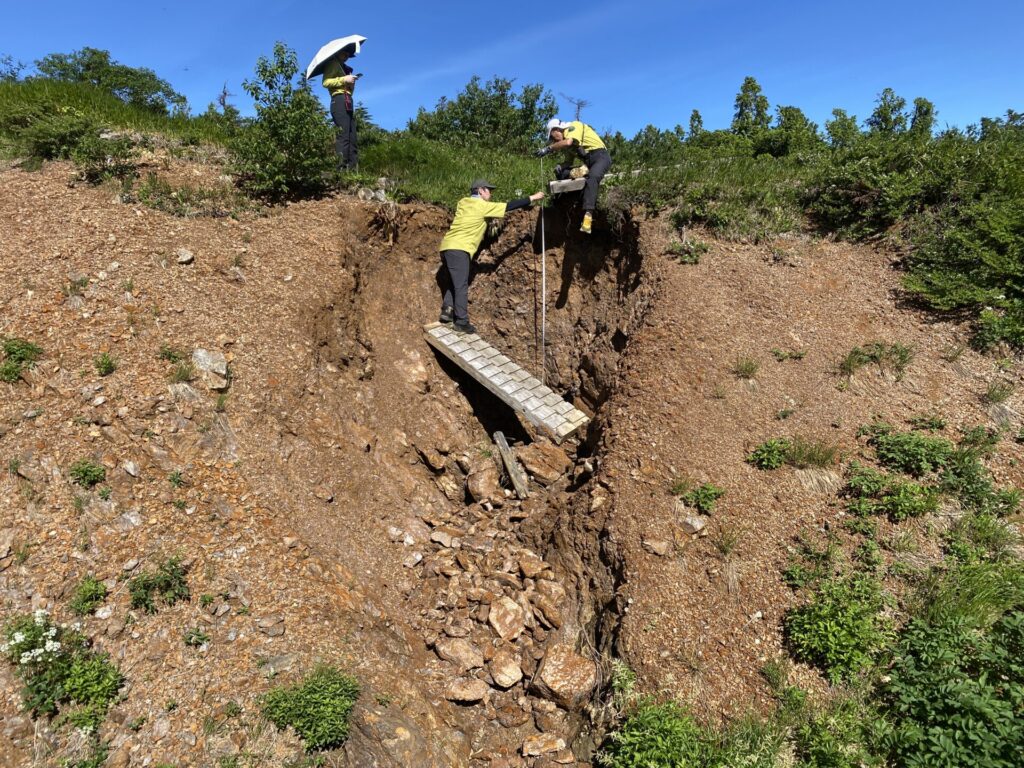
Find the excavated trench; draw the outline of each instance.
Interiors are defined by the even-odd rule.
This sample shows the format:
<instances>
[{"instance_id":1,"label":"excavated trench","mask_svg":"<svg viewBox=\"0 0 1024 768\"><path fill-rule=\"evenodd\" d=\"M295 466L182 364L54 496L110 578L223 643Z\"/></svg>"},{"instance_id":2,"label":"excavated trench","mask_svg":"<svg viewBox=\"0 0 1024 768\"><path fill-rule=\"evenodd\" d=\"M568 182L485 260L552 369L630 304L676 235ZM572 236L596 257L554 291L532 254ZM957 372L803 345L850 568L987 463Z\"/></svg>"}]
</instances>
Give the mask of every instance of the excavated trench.
<instances>
[{"instance_id":1,"label":"excavated trench","mask_svg":"<svg viewBox=\"0 0 1024 768\"><path fill-rule=\"evenodd\" d=\"M645 267L639 223L626 218L614 233L605 226L590 237L578 233L578 214L567 200L548 208L545 221L547 296L546 355L539 352L542 268L538 214L513 215L480 255L470 291L472 321L496 347L537 375L543 357L546 383L593 417L585 432L562 447L572 464L558 480L538 486L523 506L475 501L466 490L495 429L521 445L546 441L476 383L427 347L419 326L437 312L436 249L448 217L432 208L403 209L396 244L387 246L372 234L372 209L363 210L366 239L342 247L340 275L333 276L304 318L310 368L281 405L275 459L259 471L275 473L282 488L302 488L312 497L308 509L295 514L296 525L317 554L340 562L372 581L364 612L376 618L394 660L410 670L426 701L454 676L429 650L443 640L473 638L483 620L463 596L491 583L482 577L496 576L532 593L534 579L507 573L510 553L535 552L551 570L543 577L561 584L560 620L532 628L533 641L521 641L523 681L474 705L435 699L434 712L448 727L416 735L416 741L445 745L393 760L396 765L460 764L488 766L488 758L522 760L524 734L559 732L576 760L589 760L605 734L607 676L616 641L622 568L609 528L615 493L601 478L602 438L610 418L603 407L619 384L619 362L656 296L657 273ZM585 694L553 712L524 701L544 698L534 681L546 650L558 644L597 664L596 685L587 684ZM386 738L366 735L358 724L348 752L353 766L369 754L379 761ZM503 716L519 705L534 716L529 723ZM380 540L380 529L388 530L392 549ZM477 557L472 547L490 535ZM377 679L374 687L387 691L387 680Z\"/></svg>"}]
</instances>

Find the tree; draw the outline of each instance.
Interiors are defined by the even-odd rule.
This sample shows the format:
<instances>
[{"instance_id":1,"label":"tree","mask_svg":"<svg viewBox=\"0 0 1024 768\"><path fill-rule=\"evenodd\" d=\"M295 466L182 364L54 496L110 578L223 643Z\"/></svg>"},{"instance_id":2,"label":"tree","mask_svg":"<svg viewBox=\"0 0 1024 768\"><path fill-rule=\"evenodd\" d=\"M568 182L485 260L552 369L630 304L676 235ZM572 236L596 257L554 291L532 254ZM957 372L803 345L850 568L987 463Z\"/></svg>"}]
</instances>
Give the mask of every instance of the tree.
<instances>
[{"instance_id":1,"label":"tree","mask_svg":"<svg viewBox=\"0 0 1024 768\"><path fill-rule=\"evenodd\" d=\"M768 100L763 94L760 86L754 77L749 76L744 79L740 90L735 99L735 111L731 128L734 133L749 137L760 131L767 130L770 122Z\"/></svg>"},{"instance_id":2,"label":"tree","mask_svg":"<svg viewBox=\"0 0 1024 768\"><path fill-rule=\"evenodd\" d=\"M25 68L25 64L20 61L16 61L8 53L0 57L0 82L13 82L19 79L21 71Z\"/></svg>"},{"instance_id":3,"label":"tree","mask_svg":"<svg viewBox=\"0 0 1024 768\"><path fill-rule=\"evenodd\" d=\"M35 63L41 76L59 81L89 83L108 92L130 105L151 111L165 114L171 111L187 112L187 99L173 89L168 82L160 78L151 69L130 67L112 60L108 51L85 47L80 50L67 54L50 54Z\"/></svg>"},{"instance_id":4,"label":"tree","mask_svg":"<svg viewBox=\"0 0 1024 768\"><path fill-rule=\"evenodd\" d=\"M876 106L872 115L865 121L871 132L887 135L893 135L904 132L907 127L907 116L905 112L906 102L904 98L897 96L892 88L885 88L876 101Z\"/></svg>"},{"instance_id":5,"label":"tree","mask_svg":"<svg viewBox=\"0 0 1024 768\"><path fill-rule=\"evenodd\" d=\"M934 104L927 99L919 97L914 99L914 110L911 119L910 130L910 134L918 138L925 139L931 138L935 123L937 113Z\"/></svg>"},{"instance_id":6,"label":"tree","mask_svg":"<svg viewBox=\"0 0 1024 768\"><path fill-rule=\"evenodd\" d=\"M806 151L820 145L821 139L818 133L818 126L809 120L799 108L792 106L779 106L777 110L776 125L769 130L760 132L755 148L757 154L766 153L778 158L800 151Z\"/></svg>"},{"instance_id":7,"label":"tree","mask_svg":"<svg viewBox=\"0 0 1024 768\"><path fill-rule=\"evenodd\" d=\"M428 139L453 143L467 143L522 152L545 138L542 129L545 122L557 114L557 105L551 93L539 84L524 85L517 95L512 88L514 80L495 77L482 86L478 77L474 75L461 93L452 100L442 97L432 113L420 108L416 118L408 122L409 133Z\"/></svg>"},{"instance_id":8,"label":"tree","mask_svg":"<svg viewBox=\"0 0 1024 768\"><path fill-rule=\"evenodd\" d=\"M691 113L689 121L689 134L691 138L696 137L704 131L703 120L700 111L694 108Z\"/></svg>"},{"instance_id":9,"label":"tree","mask_svg":"<svg viewBox=\"0 0 1024 768\"><path fill-rule=\"evenodd\" d=\"M846 149L852 146L861 135L855 116L848 115L844 109L836 108L832 110L833 119L825 122L825 127L829 143L833 149Z\"/></svg>"},{"instance_id":10,"label":"tree","mask_svg":"<svg viewBox=\"0 0 1024 768\"><path fill-rule=\"evenodd\" d=\"M295 51L277 41L271 60L261 56L256 63L256 79L243 82L244 89L254 100L256 116L231 142L232 168L243 187L251 194L273 200L278 200L320 194L331 185L336 160L333 151L334 130L322 105L311 91L308 82L300 78L297 84L298 65Z\"/></svg>"}]
</instances>

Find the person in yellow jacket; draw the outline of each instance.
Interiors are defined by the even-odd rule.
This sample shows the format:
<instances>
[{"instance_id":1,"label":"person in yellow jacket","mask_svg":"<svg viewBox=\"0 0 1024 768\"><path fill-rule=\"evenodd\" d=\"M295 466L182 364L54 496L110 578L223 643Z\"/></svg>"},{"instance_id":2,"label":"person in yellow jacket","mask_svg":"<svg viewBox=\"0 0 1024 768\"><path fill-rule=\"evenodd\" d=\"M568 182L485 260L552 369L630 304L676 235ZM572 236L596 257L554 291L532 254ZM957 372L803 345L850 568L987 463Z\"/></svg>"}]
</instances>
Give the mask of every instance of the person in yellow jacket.
<instances>
[{"instance_id":1,"label":"person in yellow jacket","mask_svg":"<svg viewBox=\"0 0 1024 768\"><path fill-rule=\"evenodd\" d=\"M611 158L603 141L592 127L580 121L562 122L554 118L549 120L546 127L550 143L534 154L539 157L558 151L565 151L569 157L565 166L556 166L556 175L560 178L569 178L570 168L576 156L582 160L586 169L586 184L583 191L583 205L584 215L580 231L590 235L592 228L593 212L596 206L600 182L611 166Z\"/></svg>"},{"instance_id":2,"label":"person in yellow jacket","mask_svg":"<svg viewBox=\"0 0 1024 768\"><path fill-rule=\"evenodd\" d=\"M544 197L544 192L538 192L530 196L513 200L507 203L491 202L491 190L496 188L483 179L477 179L471 185L470 196L462 198L459 202L452 222L439 247L442 262L439 278L443 292L440 323L453 323L456 331L464 333L475 333L476 329L468 320L468 289L471 260L482 242L487 226L487 219L504 217L507 212L526 207Z\"/></svg>"},{"instance_id":3,"label":"person in yellow jacket","mask_svg":"<svg viewBox=\"0 0 1024 768\"><path fill-rule=\"evenodd\" d=\"M331 97L331 115L336 128L335 150L338 157L338 170L355 170L358 163L357 141L353 99L355 82L362 74L355 74L347 62L355 53L355 44L343 48L323 66L322 84L328 91Z\"/></svg>"}]
</instances>

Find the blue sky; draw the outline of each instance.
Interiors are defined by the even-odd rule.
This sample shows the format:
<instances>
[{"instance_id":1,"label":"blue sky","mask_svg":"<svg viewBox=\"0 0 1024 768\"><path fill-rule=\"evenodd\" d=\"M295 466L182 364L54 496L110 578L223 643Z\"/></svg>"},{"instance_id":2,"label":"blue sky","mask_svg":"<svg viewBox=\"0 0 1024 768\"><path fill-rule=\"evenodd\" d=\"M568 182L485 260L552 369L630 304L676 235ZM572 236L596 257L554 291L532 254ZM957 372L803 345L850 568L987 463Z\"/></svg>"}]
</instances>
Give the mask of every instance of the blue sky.
<instances>
[{"instance_id":1,"label":"blue sky","mask_svg":"<svg viewBox=\"0 0 1024 768\"><path fill-rule=\"evenodd\" d=\"M646 0L642 2L543 3L525 0L506 2L270 2L228 0L131 2L44 0L4 2L0 52L29 63L50 52L68 52L86 46L108 49L123 64L150 67L188 97L194 111L202 111L226 83L243 113L251 110L240 83L252 75L255 60L280 40L296 50L302 67L328 39L356 33L369 38L354 66L363 73L356 96L384 128L402 128L421 105L431 109L442 95L456 95L472 75L514 77L519 84L541 82L561 101L563 118L573 116L565 95L589 101L582 118L600 130L620 130L629 137L649 123L665 128L688 123L691 109L700 109L707 129L729 126L735 95L745 75L756 76L772 105L797 105L820 126L838 106L864 120L882 88L891 87L909 102L922 95L937 104L939 125L966 126L984 116L1000 116L1009 108L1024 110L1024 62L1020 54L1024 1L992 0L975 5L944 0L830 2L725 0Z\"/></svg>"}]
</instances>

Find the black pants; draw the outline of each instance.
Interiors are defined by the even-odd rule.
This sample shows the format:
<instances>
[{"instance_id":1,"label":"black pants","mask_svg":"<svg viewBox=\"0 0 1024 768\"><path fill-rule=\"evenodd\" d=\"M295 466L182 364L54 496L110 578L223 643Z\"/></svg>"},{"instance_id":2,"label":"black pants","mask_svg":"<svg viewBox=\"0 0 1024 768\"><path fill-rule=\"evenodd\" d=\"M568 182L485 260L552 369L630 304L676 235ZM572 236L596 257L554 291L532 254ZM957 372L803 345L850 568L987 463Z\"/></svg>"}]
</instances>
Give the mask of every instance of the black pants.
<instances>
[{"instance_id":1,"label":"black pants","mask_svg":"<svg viewBox=\"0 0 1024 768\"><path fill-rule=\"evenodd\" d=\"M610 155L606 149L595 149L586 155L585 162L589 169L583 193L583 211L595 211L600 183L611 165Z\"/></svg>"},{"instance_id":2,"label":"black pants","mask_svg":"<svg viewBox=\"0 0 1024 768\"><path fill-rule=\"evenodd\" d=\"M356 169L358 162L358 156L356 136L356 123L353 110L351 97L339 92L331 98L331 113L332 119L337 129L336 134L335 150L338 157L338 164L339 170Z\"/></svg>"},{"instance_id":3,"label":"black pants","mask_svg":"<svg viewBox=\"0 0 1024 768\"><path fill-rule=\"evenodd\" d=\"M441 271L441 283L443 291L442 307L453 307L455 321L461 323L468 323L468 291L471 261L470 256L467 252L458 250L446 250L441 252L441 257L443 264Z\"/></svg>"}]
</instances>

